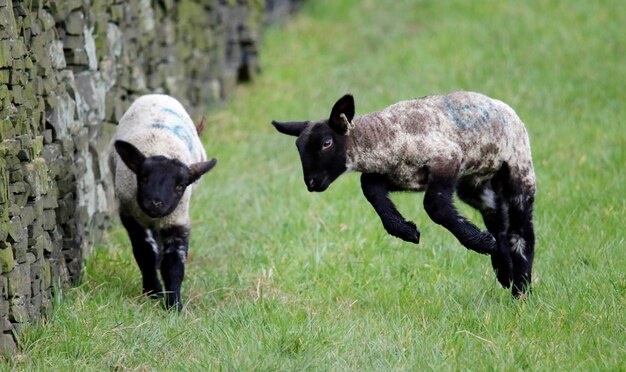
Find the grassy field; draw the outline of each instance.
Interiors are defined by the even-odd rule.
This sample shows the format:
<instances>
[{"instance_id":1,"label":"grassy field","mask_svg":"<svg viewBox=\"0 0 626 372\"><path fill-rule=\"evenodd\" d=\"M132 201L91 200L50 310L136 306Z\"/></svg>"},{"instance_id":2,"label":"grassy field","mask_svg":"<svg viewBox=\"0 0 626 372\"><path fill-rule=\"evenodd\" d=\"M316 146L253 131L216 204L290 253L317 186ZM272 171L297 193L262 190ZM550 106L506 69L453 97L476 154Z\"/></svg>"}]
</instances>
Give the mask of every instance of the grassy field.
<instances>
[{"instance_id":1,"label":"grassy field","mask_svg":"<svg viewBox=\"0 0 626 372\"><path fill-rule=\"evenodd\" d=\"M23 329L20 353L1 367L25 370L61 369L360 370L482 369L497 370L626 370L626 185L626 69L625 6L619 1L423 1L357 1L309 0L301 13L282 27L267 31L262 50L263 73L255 83L240 88L231 103L212 114L204 139L208 154L219 159L218 166L206 176L194 195L192 243L183 290L185 308L181 314L166 313L158 303L141 297L140 277L125 232L118 226L110 231L108 244L100 246L88 261L82 285L64 291L48 321ZM427 219L420 194L394 195L402 213L422 229L421 245L413 245L388 236L360 191L357 174L342 175L325 193L309 194L303 182L299 160L292 138L276 134L269 121L325 118L335 100L348 91L356 96L357 114L380 109L398 100L461 89L479 91L502 100L514 107L529 129L538 181L535 217L537 240L532 297L518 302L496 283L488 258L466 251L449 232ZM468 208L461 210L478 223L480 217Z\"/></svg>"}]
</instances>

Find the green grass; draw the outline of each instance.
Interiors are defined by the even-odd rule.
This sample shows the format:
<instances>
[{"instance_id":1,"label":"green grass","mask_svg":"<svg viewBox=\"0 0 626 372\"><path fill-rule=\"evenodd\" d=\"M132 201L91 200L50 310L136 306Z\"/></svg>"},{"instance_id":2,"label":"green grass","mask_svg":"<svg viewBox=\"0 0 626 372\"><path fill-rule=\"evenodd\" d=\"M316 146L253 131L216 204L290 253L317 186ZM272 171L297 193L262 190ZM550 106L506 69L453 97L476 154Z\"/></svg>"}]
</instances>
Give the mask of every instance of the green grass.
<instances>
[{"instance_id":1,"label":"green grass","mask_svg":"<svg viewBox=\"0 0 626 372\"><path fill-rule=\"evenodd\" d=\"M125 234L119 225L110 231L108 244L98 247L87 263L83 284L64 291L48 321L23 329L20 354L6 362L5 369L119 369L338 370L457 369L626 370L626 262L624 224L626 217L626 69L625 8L621 1L387 1L309 0L303 11L282 27L266 32L262 49L263 73L255 83L240 88L230 104L212 114L204 139L208 154L219 158L218 166L206 176L194 195L191 253L183 290L186 305L181 315L165 312L159 304L140 296L140 277ZM429 220L422 208L422 194L394 195L402 213L421 227L423 240L417 247L386 235L376 215L360 192L357 174L344 175L322 194L307 193L293 139L276 133L269 121L324 118L337 98L348 91L355 95L358 113L380 109L398 100L460 89L480 91L509 103L526 123L530 133L538 182L535 218L537 238L533 296L518 302L496 283L488 258L466 251L451 234ZM478 214L462 206L468 216L479 223Z\"/></svg>"}]
</instances>

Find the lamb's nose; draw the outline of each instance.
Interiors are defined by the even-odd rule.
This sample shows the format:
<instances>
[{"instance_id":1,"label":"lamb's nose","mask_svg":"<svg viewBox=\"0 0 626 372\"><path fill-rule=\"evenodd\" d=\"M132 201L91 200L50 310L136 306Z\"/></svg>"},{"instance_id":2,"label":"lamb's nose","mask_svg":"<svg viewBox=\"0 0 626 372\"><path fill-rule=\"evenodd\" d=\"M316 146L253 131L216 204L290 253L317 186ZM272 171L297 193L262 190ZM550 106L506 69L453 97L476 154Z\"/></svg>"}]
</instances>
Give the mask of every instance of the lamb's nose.
<instances>
[{"instance_id":1,"label":"lamb's nose","mask_svg":"<svg viewBox=\"0 0 626 372\"><path fill-rule=\"evenodd\" d=\"M163 202L162 201L157 199L154 199L149 202L153 205L153 206L159 208L157 207L161 207L163 204Z\"/></svg>"},{"instance_id":2,"label":"lamb's nose","mask_svg":"<svg viewBox=\"0 0 626 372\"><path fill-rule=\"evenodd\" d=\"M311 186L311 188L315 186L315 180L312 178L310 178L308 184L310 188Z\"/></svg>"}]
</instances>

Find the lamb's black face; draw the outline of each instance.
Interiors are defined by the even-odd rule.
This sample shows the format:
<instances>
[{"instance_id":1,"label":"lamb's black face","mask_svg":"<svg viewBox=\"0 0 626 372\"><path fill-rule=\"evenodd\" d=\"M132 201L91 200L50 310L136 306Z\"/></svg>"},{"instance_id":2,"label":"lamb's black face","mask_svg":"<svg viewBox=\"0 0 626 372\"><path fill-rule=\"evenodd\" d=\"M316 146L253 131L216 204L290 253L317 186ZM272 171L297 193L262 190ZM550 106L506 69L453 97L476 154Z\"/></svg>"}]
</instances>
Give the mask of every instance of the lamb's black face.
<instances>
[{"instance_id":1,"label":"lamb's black face","mask_svg":"<svg viewBox=\"0 0 626 372\"><path fill-rule=\"evenodd\" d=\"M317 122L282 122L272 121L272 123L279 132L289 135L299 137L296 141L302 164L305 183L309 191L321 192L327 189L330 184L346 170L347 151L346 140L348 132L355 114L354 98L348 94L340 98L333 107L328 120Z\"/></svg>"},{"instance_id":2,"label":"lamb's black face","mask_svg":"<svg viewBox=\"0 0 626 372\"><path fill-rule=\"evenodd\" d=\"M326 190L333 181L346 171L346 140L344 135L339 134L330 128L326 122L311 123L309 128L302 133L295 142L300 155L303 169L304 181L309 191L321 192Z\"/></svg>"},{"instance_id":3,"label":"lamb's black face","mask_svg":"<svg viewBox=\"0 0 626 372\"><path fill-rule=\"evenodd\" d=\"M175 210L188 186L197 180L216 165L216 158L209 161L194 163L188 166L176 159L168 158L164 156L157 156L145 157L133 144L119 140L115 142L115 149L124 163L137 177L137 202L144 213L153 218L167 216Z\"/></svg>"},{"instance_id":4,"label":"lamb's black face","mask_svg":"<svg viewBox=\"0 0 626 372\"><path fill-rule=\"evenodd\" d=\"M186 189L189 184L190 174L189 168L181 162L175 159L171 159L161 156L147 157L137 173L137 201L142 210L149 216L153 218L158 218L168 215L174 211L181 199Z\"/></svg>"}]
</instances>

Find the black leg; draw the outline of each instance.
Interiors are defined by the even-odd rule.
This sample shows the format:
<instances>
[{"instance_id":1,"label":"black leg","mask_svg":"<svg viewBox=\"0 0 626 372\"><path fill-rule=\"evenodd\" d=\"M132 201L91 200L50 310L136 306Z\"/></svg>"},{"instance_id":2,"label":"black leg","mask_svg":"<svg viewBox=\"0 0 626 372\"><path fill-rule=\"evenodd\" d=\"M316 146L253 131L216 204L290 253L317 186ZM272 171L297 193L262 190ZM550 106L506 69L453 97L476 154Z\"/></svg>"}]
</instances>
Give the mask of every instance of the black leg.
<instances>
[{"instance_id":1,"label":"black leg","mask_svg":"<svg viewBox=\"0 0 626 372\"><path fill-rule=\"evenodd\" d=\"M508 217L505 211L506 207L503 203L502 197L492 188L491 179L476 185L469 179L460 179L457 185L457 194L460 200L480 211L487 230L496 238L502 232L506 231L508 227Z\"/></svg>"},{"instance_id":2,"label":"black leg","mask_svg":"<svg viewBox=\"0 0 626 372\"><path fill-rule=\"evenodd\" d=\"M406 220L399 212L388 196L389 190L389 186L384 176L376 174L367 174L365 173L361 175L361 185L363 193L368 201L369 201L379 216L386 231L391 235L406 241L419 244L420 232L414 223Z\"/></svg>"},{"instance_id":3,"label":"black leg","mask_svg":"<svg viewBox=\"0 0 626 372\"><path fill-rule=\"evenodd\" d=\"M123 225L127 231L132 245L134 256L142 275L143 283L143 293L153 297L161 296L162 288L157 275L158 254L159 248L151 230L142 226L131 216L120 214L120 218Z\"/></svg>"},{"instance_id":4,"label":"black leg","mask_svg":"<svg viewBox=\"0 0 626 372\"><path fill-rule=\"evenodd\" d=\"M505 163L494 179L494 183L501 191L502 197L507 208L508 225L507 234L507 241L509 245L509 254L512 264L511 276L512 284L512 294L516 297L521 297L529 291L531 280L531 273L534 256L535 235L532 220L532 214L534 199L534 188L529 186L524 187L522 182L513 175L521 173L516 169L512 169Z\"/></svg>"},{"instance_id":5,"label":"black leg","mask_svg":"<svg viewBox=\"0 0 626 372\"><path fill-rule=\"evenodd\" d=\"M161 230L160 234L164 249L163 258L161 264L161 271L166 291L166 307L169 309L175 306L178 311L182 310L181 290L182 282L184 277L185 263L188 250L189 232L189 228L184 226L171 226L173 227Z\"/></svg>"},{"instance_id":6,"label":"black leg","mask_svg":"<svg viewBox=\"0 0 626 372\"><path fill-rule=\"evenodd\" d=\"M507 231L509 226L508 215L508 205L502 196L502 188L499 184L501 175L498 175L492 180L495 185L495 191L491 180L489 180L477 185L470 180L461 179L457 186L457 194L461 200L480 211L487 229L496 239L496 247L495 251L491 253L491 262L499 282L503 287L508 288L513 280L513 264Z\"/></svg>"},{"instance_id":7,"label":"black leg","mask_svg":"<svg viewBox=\"0 0 626 372\"><path fill-rule=\"evenodd\" d=\"M424 199L424 207L430 218L436 223L441 225L450 231L459 241L462 245L471 250L484 254L492 254L496 249L496 240L492 234L487 232L482 232L480 229L458 213L453 203L453 194L456 184L456 179L449 177L438 177L431 174L429 180Z\"/></svg>"},{"instance_id":8,"label":"black leg","mask_svg":"<svg viewBox=\"0 0 626 372\"><path fill-rule=\"evenodd\" d=\"M534 256L534 248L535 240L534 229L532 221L532 210L533 198L520 195L511 202L510 215L511 226L509 232L509 236L511 247L511 255L513 259L513 279L512 294L516 297L520 297L527 293L530 287L531 279L531 273Z\"/></svg>"}]
</instances>

